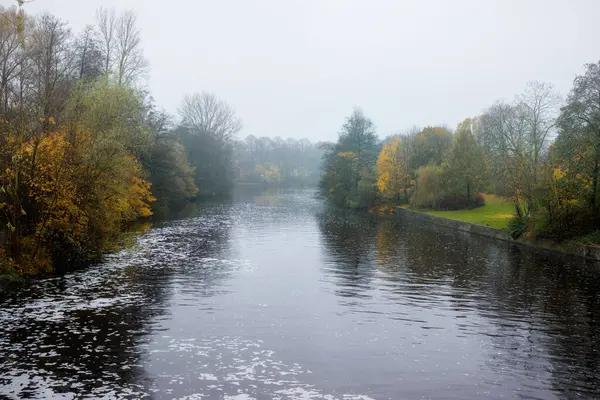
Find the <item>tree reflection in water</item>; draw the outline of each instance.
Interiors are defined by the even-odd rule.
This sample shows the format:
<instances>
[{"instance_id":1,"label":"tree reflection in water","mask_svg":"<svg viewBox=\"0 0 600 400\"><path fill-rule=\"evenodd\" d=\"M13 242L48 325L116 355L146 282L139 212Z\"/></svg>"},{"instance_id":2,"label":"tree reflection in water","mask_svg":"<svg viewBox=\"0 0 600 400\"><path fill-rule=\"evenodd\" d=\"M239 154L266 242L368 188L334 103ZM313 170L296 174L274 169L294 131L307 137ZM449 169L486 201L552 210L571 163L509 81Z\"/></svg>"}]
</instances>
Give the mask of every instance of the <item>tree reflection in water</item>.
<instances>
[{"instance_id":1,"label":"tree reflection in water","mask_svg":"<svg viewBox=\"0 0 600 400\"><path fill-rule=\"evenodd\" d=\"M386 300L398 304L395 310L386 312L389 318L397 318L426 325L426 318L418 319L416 309L423 308L444 313L451 312L455 319L452 323L441 324L440 329L458 329L461 335L484 335L492 345L486 349L486 368L514 378L526 387L534 382L530 395L539 395L544 387L567 396L588 396L596 399L600 394L600 385L597 378L600 372L600 266L596 263L543 252L433 225L424 225L409 218L382 218L375 220L369 216L344 216L330 211L319 218L327 264L324 272L332 275L339 288L336 292L341 297L370 298L378 289ZM350 306L356 307L356 303L342 302Z\"/></svg>"}]
</instances>

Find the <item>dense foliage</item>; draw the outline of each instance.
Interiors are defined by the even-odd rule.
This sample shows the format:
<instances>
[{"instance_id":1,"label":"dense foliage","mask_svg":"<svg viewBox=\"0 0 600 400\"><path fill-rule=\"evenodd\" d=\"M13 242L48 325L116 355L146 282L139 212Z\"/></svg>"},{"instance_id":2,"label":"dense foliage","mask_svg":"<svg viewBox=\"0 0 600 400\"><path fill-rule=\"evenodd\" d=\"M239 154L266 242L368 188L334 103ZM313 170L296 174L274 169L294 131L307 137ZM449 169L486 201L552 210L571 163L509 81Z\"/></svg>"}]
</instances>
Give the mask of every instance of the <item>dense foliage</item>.
<instances>
[{"instance_id":1,"label":"dense foliage","mask_svg":"<svg viewBox=\"0 0 600 400\"><path fill-rule=\"evenodd\" d=\"M356 109L343 125L337 143L330 146L324 157L324 170L320 185L321 192L337 205L355 208L362 208L367 207L375 203L378 196L377 190L375 165L379 149L379 143L373 122L365 116L361 109Z\"/></svg>"},{"instance_id":2,"label":"dense foliage","mask_svg":"<svg viewBox=\"0 0 600 400\"><path fill-rule=\"evenodd\" d=\"M511 103L496 102L477 117L464 119L453 132L443 127L427 127L387 138L380 145L374 131L372 122L359 111L355 111L343 127L338 142L330 147L324 158L325 169L321 181L321 193L337 205L355 208L366 208L382 203L406 203L416 208L443 210L468 209L484 205L482 191L508 198L514 204L514 219L509 226L515 237L524 233L560 240L590 234L590 238L600 227L600 62L586 65L586 73L574 79L574 84L564 104L550 84L533 82Z\"/></svg>"},{"instance_id":3,"label":"dense foliage","mask_svg":"<svg viewBox=\"0 0 600 400\"><path fill-rule=\"evenodd\" d=\"M418 208L455 209L481 205L481 197L477 195L483 187L485 168L483 150L472 132L472 120L463 121L455 134L445 127L427 127L421 130L415 130L405 135L394 135L380 143L375 132L374 125L360 110L355 110L343 126L338 142L329 149L324 158L325 171L321 180L321 193L337 205L352 208L368 208L383 202L409 203Z\"/></svg>"},{"instance_id":4,"label":"dense foliage","mask_svg":"<svg viewBox=\"0 0 600 400\"><path fill-rule=\"evenodd\" d=\"M33 274L51 271L77 261L88 261L109 248L122 230L138 219L183 208L188 202L201 196L220 194L228 191L234 176L234 136L242 125L231 108L213 94L203 93L184 97L180 111L181 121L175 123L173 117L158 109L144 86L144 79L149 67L143 55L135 14L129 10L118 15L114 10L98 9L96 25L87 27L76 36L61 19L49 14L29 16L20 8L0 8L0 274L10 272Z\"/></svg>"}]
</instances>

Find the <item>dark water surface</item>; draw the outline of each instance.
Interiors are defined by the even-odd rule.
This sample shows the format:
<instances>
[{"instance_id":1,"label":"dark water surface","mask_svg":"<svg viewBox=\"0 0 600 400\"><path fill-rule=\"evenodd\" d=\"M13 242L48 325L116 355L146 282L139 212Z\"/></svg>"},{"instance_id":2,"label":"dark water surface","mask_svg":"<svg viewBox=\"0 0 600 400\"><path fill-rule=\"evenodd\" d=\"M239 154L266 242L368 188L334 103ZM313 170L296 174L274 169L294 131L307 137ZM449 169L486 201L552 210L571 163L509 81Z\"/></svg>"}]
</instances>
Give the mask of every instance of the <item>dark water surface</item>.
<instances>
[{"instance_id":1,"label":"dark water surface","mask_svg":"<svg viewBox=\"0 0 600 400\"><path fill-rule=\"evenodd\" d=\"M311 191L292 191L237 197L229 204L203 206L194 216L159 224L140 237L137 246L106 258L102 264L58 278L37 281L0 301L0 397L26 398L278 399L600 399L600 271L597 265L542 253L476 236L400 219L378 219L328 211Z\"/></svg>"}]
</instances>

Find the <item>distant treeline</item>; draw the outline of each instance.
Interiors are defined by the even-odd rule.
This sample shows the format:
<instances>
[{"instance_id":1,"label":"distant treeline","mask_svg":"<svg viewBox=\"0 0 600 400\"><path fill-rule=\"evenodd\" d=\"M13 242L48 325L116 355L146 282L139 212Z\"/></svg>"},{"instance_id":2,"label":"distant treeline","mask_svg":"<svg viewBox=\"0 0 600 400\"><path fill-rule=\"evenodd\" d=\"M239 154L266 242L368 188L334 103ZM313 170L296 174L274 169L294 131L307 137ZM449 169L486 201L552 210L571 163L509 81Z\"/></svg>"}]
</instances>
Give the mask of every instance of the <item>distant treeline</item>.
<instances>
[{"instance_id":1,"label":"distant treeline","mask_svg":"<svg viewBox=\"0 0 600 400\"><path fill-rule=\"evenodd\" d=\"M322 194L340 207L367 208L384 203L407 203L414 207L444 210L479 207L485 203L481 192L494 193L510 199L514 205L514 218L509 226L514 238L524 233L561 240L596 232L600 227L600 205L598 181L600 173L600 63L586 65L586 73L575 78L573 87L564 101L548 83L532 82L510 103L500 101L490 106L479 116L465 119L454 131L445 126L432 126L391 136L381 142L377 136L374 124L360 109L355 110L342 127L338 140L324 156L324 171L320 184Z\"/></svg>"},{"instance_id":2,"label":"distant treeline","mask_svg":"<svg viewBox=\"0 0 600 400\"><path fill-rule=\"evenodd\" d=\"M244 140L236 143L235 147L236 171L236 182L262 184L272 186L317 186L321 175L321 159L328 144L321 142L314 144L306 139L297 140L293 139L284 140L279 137L272 138L249 136Z\"/></svg>"},{"instance_id":3,"label":"distant treeline","mask_svg":"<svg viewBox=\"0 0 600 400\"><path fill-rule=\"evenodd\" d=\"M132 222L151 215L181 209L192 200L228 193L238 175L234 158L235 136L242 127L241 122L229 105L210 93L199 93L185 96L181 102L178 119L160 110L143 83L149 67L143 55L135 12L101 9L96 12L96 23L75 34L65 22L50 14L30 15L18 7L0 8L0 274L37 274L95 258L108 248Z\"/></svg>"}]
</instances>

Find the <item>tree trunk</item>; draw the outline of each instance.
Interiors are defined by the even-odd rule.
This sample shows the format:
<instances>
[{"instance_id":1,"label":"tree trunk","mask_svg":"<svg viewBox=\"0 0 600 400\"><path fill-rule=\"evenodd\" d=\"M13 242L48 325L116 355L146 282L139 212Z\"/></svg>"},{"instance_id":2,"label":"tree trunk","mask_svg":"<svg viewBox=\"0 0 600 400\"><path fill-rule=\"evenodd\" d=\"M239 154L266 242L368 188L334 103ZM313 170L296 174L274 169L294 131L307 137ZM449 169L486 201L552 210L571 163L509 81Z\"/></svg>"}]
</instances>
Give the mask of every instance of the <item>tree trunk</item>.
<instances>
[{"instance_id":1,"label":"tree trunk","mask_svg":"<svg viewBox=\"0 0 600 400\"><path fill-rule=\"evenodd\" d=\"M467 207L470 208L471 206L471 192L470 183L471 182L467 181Z\"/></svg>"},{"instance_id":2,"label":"tree trunk","mask_svg":"<svg viewBox=\"0 0 600 400\"><path fill-rule=\"evenodd\" d=\"M590 202L591 207L594 218L596 223L598 222L598 215L596 203L598 184L598 178L599 166L600 168L598 157L596 157L594 164L593 172L592 191Z\"/></svg>"}]
</instances>

